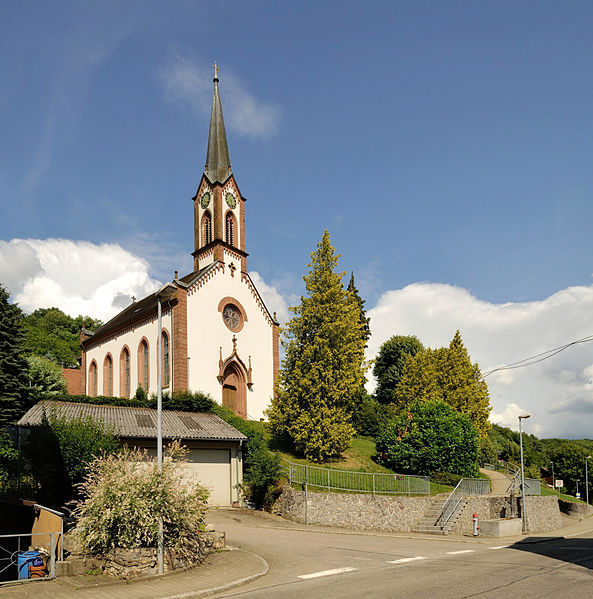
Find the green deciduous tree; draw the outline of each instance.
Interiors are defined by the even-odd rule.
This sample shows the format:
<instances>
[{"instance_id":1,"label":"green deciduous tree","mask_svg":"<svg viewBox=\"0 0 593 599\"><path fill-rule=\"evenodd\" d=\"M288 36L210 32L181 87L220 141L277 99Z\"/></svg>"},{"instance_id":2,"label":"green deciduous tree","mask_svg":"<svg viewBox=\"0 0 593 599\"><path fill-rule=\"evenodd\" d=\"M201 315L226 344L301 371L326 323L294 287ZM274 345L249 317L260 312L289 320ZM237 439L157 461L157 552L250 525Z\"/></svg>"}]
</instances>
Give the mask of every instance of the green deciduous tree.
<instances>
[{"instance_id":1,"label":"green deciduous tree","mask_svg":"<svg viewBox=\"0 0 593 599\"><path fill-rule=\"evenodd\" d=\"M25 317L24 322L26 329L25 350L29 353L46 357L64 367L76 367L77 360L80 356L80 331L83 326L88 329L94 330L102 324L100 320L79 316L74 318L66 314L56 307L50 308L40 308Z\"/></svg>"},{"instance_id":2,"label":"green deciduous tree","mask_svg":"<svg viewBox=\"0 0 593 599\"><path fill-rule=\"evenodd\" d=\"M479 447L478 434L468 417L459 413L440 400L417 401L410 405L408 410L389 422L379 433L376 444L378 461L387 467L401 473L428 475L433 472L448 472L469 477L476 476L478 472L478 457Z\"/></svg>"},{"instance_id":3,"label":"green deciduous tree","mask_svg":"<svg viewBox=\"0 0 593 599\"><path fill-rule=\"evenodd\" d=\"M585 459L587 455L591 455L582 445L569 441L565 441L556 448L552 454L552 459L554 463L555 477L563 480L564 486L570 494L576 493L576 481L580 479L579 488L584 495L585 487ZM592 459L589 464L593 461Z\"/></svg>"},{"instance_id":4,"label":"green deciduous tree","mask_svg":"<svg viewBox=\"0 0 593 599\"><path fill-rule=\"evenodd\" d=\"M9 303L9 293L0 285L0 426L16 422L24 413L26 393L25 383L27 368L27 363L22 354L23 350L24 331L21 324L22 314L17 305Z\"/></svg>"},{"instance_id":5,"label":"green deciduous tree","mask_svg":"<svg viewBox=\"0 0 593 599\"><path fill-rule=\"evenodd\" d=\"M406 361L420 352L424 350L424 346L416 336L401 336L397 335L392 337L382 344L375 361L373 373L377 381L377 387L375 393L377 399L380 403L387 404L396 401L396 389L401 379Z\"/></svg>"},{"instance_id":6,"label":"green deciduous tree","mask_svg":"<svg viewBox=\"0 0 593 599\"><path fill-rule=\"evenodd\" d=\"M491 409L487 385L482 379L478 364L472 364L470 357L462 341L459 331L457 331L448 348L428 349L415 355L406 362L402 377L397 388L396 403L401 410L405 410L414 400L442 400L457 411L468 416L482 438L486 435L490 426L488 418Z\"/></svg>"},{"instance_id":7,"label":"green deciduous tree","mask_svg":"<svg viewBox=\"0 0 593 599\"><path fill-rule=\"evenodd\" d=\"M28 406L33 405L42 400L50 400L68 393L67 384L64 376L62 367L48 359L41 356L33 355L27 356L28 369L26 379L28 398L27 402Z\"/></svg>"},{"instance_id":8,"label":"green deciduous tree","mask_svg":"<svg viewBox=\"0 0 593 599\"><path fill-rule=\"evenodd\" d=\"M359 306L342 284L343 272L334 272L339 261L326 230L316 251L312 253L309 273L304 278L307 295L301 298L301 305L290 309L295 315L285 327L283 343L285 350L277 393L268 412L272 433L287 439L298 453L312 460L321 461L337 456L350 445L354 432L350 419L354 399L364 383L364 353L365 339Z\"/></svg>"}]
</instances>

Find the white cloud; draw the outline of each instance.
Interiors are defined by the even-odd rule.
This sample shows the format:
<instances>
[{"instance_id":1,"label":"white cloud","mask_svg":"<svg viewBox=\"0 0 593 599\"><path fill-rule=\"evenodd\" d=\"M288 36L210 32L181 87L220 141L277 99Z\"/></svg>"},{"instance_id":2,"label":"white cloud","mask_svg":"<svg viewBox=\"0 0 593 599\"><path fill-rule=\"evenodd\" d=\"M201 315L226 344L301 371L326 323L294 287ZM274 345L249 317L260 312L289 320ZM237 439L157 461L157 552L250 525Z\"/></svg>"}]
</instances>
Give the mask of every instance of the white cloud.
<instances>
[{"instance_id":1,"label":"white cloud","mask_svg":"<svg viewBox=\"0 0 593 599\"><path fill-rule=\"evenodd\" d=\"M272 313L276 312L276 317L281 324L285 323L289 320L290 316L287 299L281 294L275 286L267 284L257 272L253 271L249 273L252 280L259 292L265 304Z\"/></svg>"},{"instance_id":2,"label":"white cloud","mask_svg":"<svg viewBox=\"0 0 593 599\"><path fill-rule=\"evenodd\" d=\"M275 134L278 128L282 112L278 106L266 103L254 97L244 86L240 79L229 70L224 69L220 80L224 80L223 101L223 108L226 126L239 134L255 138L268 138ZM212 99L212 69L176 53L164 62L159 70L159 77L165 89L165 95L168 100L184 104L193 112L203 117L209 117Z\"/></svg>"},{"instance_id":3,"label":"white cloud","mask_svg":"<svg viewBox=\"0 0 593 599\"><path fill-rule=\"evenodd\" d=\"M473 360L478 362L483 372L542 352L593 333L593 286L583 286L564 289L541 301L495 304L480 300L464 289L444 284L417 283L398 290L391 290L382 294L374 308L370 310L372 337L369 343L369 356L374 358L382 342L395 334L415 334L426 346L437 347L447 345L458 328ZM591 381L593 370L593 342L572 347L547 360L529 367L498 372L487 377L493 409L492 418L517 430L517 408L532 413L532 418L524 424L527 431L545 436L591 437L593 429L593 385Z\"/></svg>"},{"instance_id":4,"label":"white cloud","mask_svg":"<svg viewBox=\"0 0 593 599\"><path fill-rule=\"evenodd\" d=\"M116 244L93 244L88 242L59 239L14 239L8 242L0 241L0 281L10 291L12 300L28 313L38 308L56 306L72 316L81 314L107 320L128 304L132 295L140 298L154 291L161 283L149 276L149 264Z\"/></svg>"}]
</instances>

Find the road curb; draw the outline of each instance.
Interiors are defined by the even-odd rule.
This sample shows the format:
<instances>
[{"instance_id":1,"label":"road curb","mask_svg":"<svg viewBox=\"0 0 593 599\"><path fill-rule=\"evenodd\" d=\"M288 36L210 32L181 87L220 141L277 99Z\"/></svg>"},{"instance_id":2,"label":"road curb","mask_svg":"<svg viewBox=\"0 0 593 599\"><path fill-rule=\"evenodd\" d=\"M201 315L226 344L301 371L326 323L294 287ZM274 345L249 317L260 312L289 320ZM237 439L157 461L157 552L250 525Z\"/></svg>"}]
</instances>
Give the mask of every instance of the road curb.
<instances>
[{"instance_id":1,"label":"road curb","mask_svg":"<svg viewBox=\"0 0 593 599\"><path fill-rule=\"evenodd\" d=\"M215 587L180 594L163 596L162 599L189 599L211 595L238 587L253 581L265 575L269 570L269 564L264 558L253 552L237 548L228 548L234 551L238 551L252 555L258 559L262 564L262 570L259 572L249 576L241 578L235 580Z\"/></svg>"}]
</instances>

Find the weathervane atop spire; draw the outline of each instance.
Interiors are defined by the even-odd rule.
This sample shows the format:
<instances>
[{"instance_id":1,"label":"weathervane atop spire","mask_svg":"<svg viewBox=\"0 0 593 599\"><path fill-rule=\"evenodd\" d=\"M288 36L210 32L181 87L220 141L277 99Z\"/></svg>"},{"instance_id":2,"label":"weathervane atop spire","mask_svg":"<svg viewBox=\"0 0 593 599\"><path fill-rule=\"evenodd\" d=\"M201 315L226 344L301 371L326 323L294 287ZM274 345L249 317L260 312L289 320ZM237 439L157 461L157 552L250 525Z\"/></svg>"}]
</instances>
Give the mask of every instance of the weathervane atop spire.
<instances>
[{"instance_id":1,"label":"weathervane atop spire","mask_svg":"<svg viewBox=\"0 0 593 599\"><path fill-rule=\"evenodd\" d=\"M218 81L218 73L220 69L219 68L216 62L214 62L212 66L213 66L214 70L214 81Z\"/></svg>"}]
</instances>

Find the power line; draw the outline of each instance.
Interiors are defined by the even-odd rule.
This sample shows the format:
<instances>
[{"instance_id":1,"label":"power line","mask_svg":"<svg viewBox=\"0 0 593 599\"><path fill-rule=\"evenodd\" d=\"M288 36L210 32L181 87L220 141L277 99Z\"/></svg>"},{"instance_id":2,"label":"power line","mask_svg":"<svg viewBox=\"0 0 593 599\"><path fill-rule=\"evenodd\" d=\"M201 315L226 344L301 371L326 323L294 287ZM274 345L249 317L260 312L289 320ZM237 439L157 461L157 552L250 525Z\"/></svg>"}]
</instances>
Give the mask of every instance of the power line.
<instances>
[{"instance_id":1,"label":"power line","mask_svg":"<svg viewBox=\"0 0 593 599\"><path fill-rule=\"evenodd\" d=\"M572 346L593 341L593 335L590 335L581 339L575 340L563 345L510 364L493 369L483 374L482 379L496 372L521 368L533 365L548 359Z\"/></svg>"}]
</instances>

